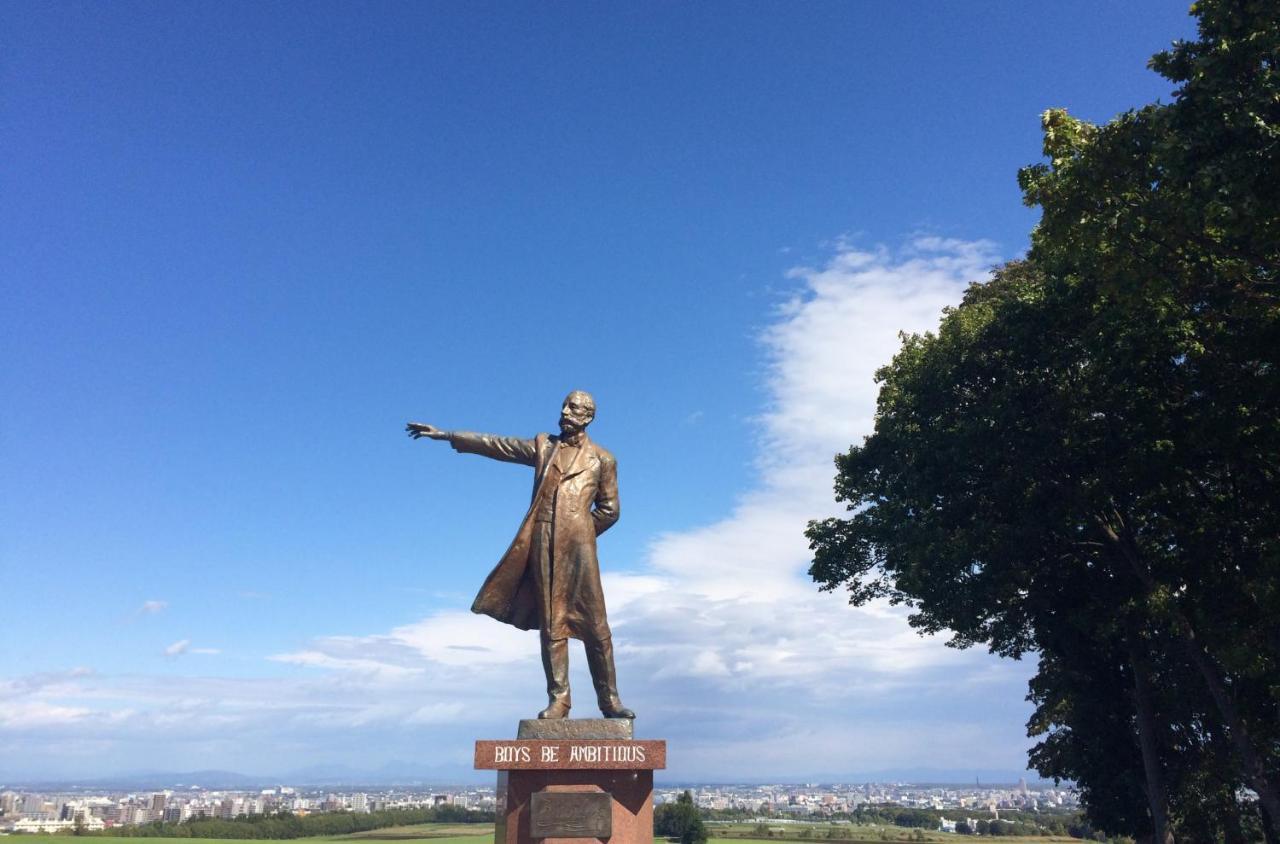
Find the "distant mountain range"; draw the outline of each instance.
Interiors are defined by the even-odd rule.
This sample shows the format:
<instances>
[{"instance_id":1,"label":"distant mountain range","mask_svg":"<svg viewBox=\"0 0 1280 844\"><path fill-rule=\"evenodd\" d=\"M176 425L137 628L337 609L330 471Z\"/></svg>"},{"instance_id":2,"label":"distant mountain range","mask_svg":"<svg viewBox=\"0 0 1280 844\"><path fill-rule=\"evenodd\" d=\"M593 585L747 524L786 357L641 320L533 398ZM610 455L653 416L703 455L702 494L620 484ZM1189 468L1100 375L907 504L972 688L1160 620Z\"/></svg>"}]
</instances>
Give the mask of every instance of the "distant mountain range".
<instances>
[{"instance_id":1,"label":"distant mountain range","mask_svg":"<svg viewBox=\"0 0 1280 844\"><path fill-rule=\"evenodd\" d=\"M72 777L51 772L27 775L14 771L0 772L0 788L22 786L35 790L73 787L86 789L128 790L201 788L237 790L283 785L300 786L371 786L465 784L492 781L494 774L488 771L469 771L446 765L428 765L394 760L376 769L364 770L345 765L314 765L290 771L267 774L251 774L215 769L179 772L169 771L133 771L104 775Z\"/></svg>"},{"instance_id":2,"label":"distant mountain range","mask_svg":"<svg viewBox=\"0 0 1280 844\"><path fill-rule=\"evenodd\" d=\"M1024 778L1029 786L1052 786L1052 782L1043 780L1035 772L1025 771L909 768L850 773L824 773L807 776L755 777L736 779L716 779L684 780L656 777L658 787L688 786L776 784L782 785L811 784L854 786L868 784L901 783L936 786L940 785L969 786L979 783L984 787L1003 786L1015 786Z\"/></svg>"}]
</instances>

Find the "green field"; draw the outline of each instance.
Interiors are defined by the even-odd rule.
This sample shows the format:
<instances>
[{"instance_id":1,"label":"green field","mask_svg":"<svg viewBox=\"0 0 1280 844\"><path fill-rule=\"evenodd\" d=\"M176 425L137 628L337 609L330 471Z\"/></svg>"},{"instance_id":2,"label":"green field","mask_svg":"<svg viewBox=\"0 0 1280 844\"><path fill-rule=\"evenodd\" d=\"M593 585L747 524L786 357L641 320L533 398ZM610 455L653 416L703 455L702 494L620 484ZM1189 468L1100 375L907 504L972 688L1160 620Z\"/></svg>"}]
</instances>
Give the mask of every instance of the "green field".
<instances>
[{"instance_id":1,"label":"green field","mask_svg":"<svg viewBox=\"0 0 1280 844\"><path fill-rule=\"evenodd\" d=\"M1017 836L979 837L925 830L921 830L923 838L915 838L913 830L895 826L867 826L849 826L843 831L844 837L837 839L799 839L830 844L879 844L884 841L895 842L928 842L954 844L961 842L988 841L1015 844L1049 844L1053 842L1071 842L1075 844L1082 844L1081 840L1064 836ZM781 838L762 839L731 836L724 836L725 839L744 844L776 844ZM798 840L793 837L785 840ZM712 840L721 837L713 836Z\"/></svg>"},{"instance_id":2,"label":"green field","mask_svg":"<svg viewBox=\"0 0 1280 844\"><path fill-rule=\"evenodd\" d=\"M1013 844L1047 844L1051 842L1073 842L1080 844L1080 840L1064 836L1003 836L977 839L973 836L965 836L925 829L919 830L923 838L915 837L916 830L892 825L823 824L792 823L772 825L773 836L769 838L761 838L756 823L708 823L707 828L712 841L721 840L738 844L777 844L781 842L804 842L808 844L872 844L885 841L898 842L915 841L956 843L962 841L972 842L976 840L1002 842Z\"/></svg>"},{"instance_id":3,"label":"green field","mask_svg":"<svg viewBox=\"0 0 1280 844\"><path fill-rule=\"evenodd\" d=\"M445 835L437 830L423 830L419 827L403 826L387 830L374 830L348 835L320 836L316 838L292 839L312 844L350 842L357 839L395 841L401 844L477 844L481 841L493 840L493 827L478 824L466 835ZM897 826L850 826L843 830L845 839L783 839L779 838L757 839L732 836L713 835L713 841L721 838L743 844L777 844L781 840L802 840L825 841L829 844L878 844L882 841L919 841L923 839L913 838L913 831ZM196 840L218 841L231 839L156 838L116 838L112 836L105 841L117 841L121 844L191 844ZM23 835L12 837L16 840L29 839L34 844L84 844L85 839L70 835ZM939 844L958 844L962 841L974 841L973 835L952 835L947 832L924 831L924 840ZM1013 844L1047 844L1051 841L1071 841L1075 844L1080 844L1079 839L1051 836L1040 838L1020 838L1016 836L1001 836L996 840ZM656 838L653 844L666 844L666 839Z\"/></svg>"},{"instance_id":4,"label":"green field","mask_svg":"<svg viewBox=\"0 0 1280 844\"><path fill-rule=\"evenodd\" d=\"M811 844L879 844L883 842L933 842L937 844L958 844L962 841L973 842L975 838L922 829L923 838L914 837L915 830L888 825L828 825L788 824L775 826L773 837L760 838L754 824L709 824L711 842L721 840L735 844L777 844L781 841ZM493 826L488 824L454 824L442 823L395 827L337 836L322 836L295 840L306 844L371 842L384 841L401 844L479 844L493 837ZM87 844L90 840L106 844L232 844L242 840L97 836L39 835L13 837L14 844L27 839L33 844ZM1009 844L1048 844L1052 842L1073 842L1079 844L1079 840L1063 836L1024 837L1001 836L991 840ZM827 829L835 830L835 837L827 837ZM655 844L665 844L664 839L655 839ZM809 836L801 835L804 830L811 832Z\"/></svg>"},{"instance_id":5,"label":"green field","mask_svg":"<svg viewBox=\"0 0 1280 844\"><path fill-rule=\"evenodd\" d=\"M345 841L362 840L407 842L429 840L442 844L446 841L465 841L469 844L477 844L476 839L479 836L493 837L493 824L477 824L435 823L406 826L401 826L365 831L346 835L306 840Z\"/></svg>"},{"instance_id":6,"label":"green field","mask_svg":"<svg viewBox=\"0 0 1280 844\"><path fill-rule=\"evenodd\" d=\"M289 840L314 844L325 842L345 842L349 844L360 841L391 841L407 844L415 842L429 842L433 844L477 844L493 837L493 826L489 824L449 824L445 823L395 827L337 836L321 836ZM28 841L32 844L150 844L249 844L253 842L265 843L267 839L209 839L148 837L43 835L13 836L10 840L15 844Z\"/></svg>"},{"instance_id":7,"label":"green field","mask_svg":"<svg viewBox=\"0 0 1280 844\"><path fill-rule=\"evenodd\" d=\"M922 841L939 843L982 840L1015 844L1047 844L1051 842L1075 842L1081 844L1080 840L1063 835L982 837L966 836L925 829L920 830L921 839L917 837L914 829L885 824L815 823L789 823L765 824L772 832L772 837L762 838L758 823L733 823L712 821L705 825L713 841L722 840L736 844L776 844L783 842L802 842L806 844L870 844L883 841Z\"/></svg>"}]
</instances>

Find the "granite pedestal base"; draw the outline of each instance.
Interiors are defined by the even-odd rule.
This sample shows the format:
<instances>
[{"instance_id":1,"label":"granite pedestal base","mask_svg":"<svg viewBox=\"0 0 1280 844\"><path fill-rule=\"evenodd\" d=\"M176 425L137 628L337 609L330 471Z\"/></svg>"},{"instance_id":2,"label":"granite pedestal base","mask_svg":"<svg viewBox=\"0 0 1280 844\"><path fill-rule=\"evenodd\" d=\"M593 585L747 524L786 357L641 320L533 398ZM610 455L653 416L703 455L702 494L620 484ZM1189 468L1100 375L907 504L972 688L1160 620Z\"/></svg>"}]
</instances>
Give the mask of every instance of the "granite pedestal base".
<instances>
[{"instance_id":1,"label":"granite pedestal base","mask_svg":"<svg viewBox=\"0 0 1280 844\"><path fill-rule=\"evenodd\" d=\"M521 720L516 740L477 741L475 768L498 770L495 844L584 844L591 840L613 844L653 844L653 770L665 768L665 741L633 739L631 720L620 719Z\"/></svg>"}]
</instances>

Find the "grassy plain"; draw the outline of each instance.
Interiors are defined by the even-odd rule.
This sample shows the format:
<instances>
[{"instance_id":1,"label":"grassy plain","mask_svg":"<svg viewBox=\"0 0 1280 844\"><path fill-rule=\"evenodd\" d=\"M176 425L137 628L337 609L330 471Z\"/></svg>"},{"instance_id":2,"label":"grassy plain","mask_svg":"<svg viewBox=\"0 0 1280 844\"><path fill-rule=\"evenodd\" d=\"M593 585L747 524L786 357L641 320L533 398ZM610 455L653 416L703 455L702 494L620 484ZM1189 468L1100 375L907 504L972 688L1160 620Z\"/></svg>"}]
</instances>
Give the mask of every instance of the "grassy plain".
<instances>
[{"instance_id":1,"label":"grassy plain","mask_svg":"<svg viewBox=\"0 0 1280 844\"><path fill-rule=\"evenodd\" d=\"M334 841L386 841L405 842L430 840L438 844L444 844L444 840L451 841L455 840L466 841L470 844L476 844L475 837L480 836L493 836L493 826L488 824L431 823L427 824L393 827L366 831L321 839L305 839L309 841L315 840Z\"/></svg>"},{"instance_id":2,"label":"grassy plain","mask_svg":"<svg viewBox=\"0 0 1280 844\"><path fill-rule=\"evenodd\" d=\"M770 837L763 837L760 822L738 822L710 821L705 823L712 841L721 840L735 844L778 844L782 842L799 842L803 844L873 844L884 841L898 842L915 841L954 844L961 842L990 841L1011 844L1039 844L1062 843L1083 844L1082 840L1063 835L974 837L925 829L918 831L924 838L917 838L915 829L886 824L854 824L847 821L764 823L771 833Z\"/></svg>"},{"instance_id":3,"label":"grassy plain","mask_svg":"<svg viewBox=\"0 0 1280 844\"><path fill-rule=\"evenodd\" d=\"M891 825L848 826L844 831L845 837L834 839L806 839L818 844L881 844L885 842L932 842L936 844L957 844L961 842L988 841L1003 844L1048 844L1055 842L1082 844L1081 840L1065 836L1004 836L979 838L936 831L922 830L923 838L915 838L913 830ZM722 837L743 844L776 844L781 839L776 836L772 839L740 838L733 836L713 836L712 840ZM663 840L658 838L654 844Z\"/></svg>"},{"instance_id":4,"label":"grassy plain","mask_svg":"<svg viewBox=\"0 0 1280 844\"><path fill-rule=\"evenodd\" d=\"M879 844L883 842L927 842L953 844L960 842L989 841L1005 844L1049 844L1053 842L1069 842L1081 844L1080 840L1064 836L1003 836L981 839L933 830L919 830L923 838L915 837L915 830L891 825L861 825L847 824L831 825L787 824L773 827L773 838L760 838L755 824L707 824L712 841L720 840L730 841L734 844L778 844L782 842L804 842L808 844ZM833 831L832 837L826 837L829 829ZM807 830L808 836L801 834Z\"/></svg>"},{"instance_id":5,"label":"grassy plain","mask_svg":"<svg viewBox=\"0 0 1280 844\"><path fill-rule=\"evenodd\" d=\"M843 830L847 837L836 839L804 839L827 844L881 844L885 842L932 842L936 844L956 844L975 841L973 837L925 830L923 839L913 838L913 831L893 826L853 826ZM382 830L343 836L332 836L298 839L296 841L312 844L351 842L362 839L368 841L384 840L407 844L476 844L493 838L492 826L474 825L468 834L441 835L435 830L418 830L415 836L404 834L398 837L378 838L374 833L388 831ZM237 844L232 841L220 839L112 837L97 840L122 844ZM1002 837L990 840L1008 844L1049 844L1053 842L1068 842L1081 844L1078 839L1058 836L1034 837ZM85 839L72 836L41 835L14 837L31 840L32 844L86 844ZM781 838L759 839L714 835L711 840L731 840L737 844L778 844ZM665 839L655 838L653 844L667 844ZM406 833L416 829L411 827L395 828Z\"/></svg>"},{"instance_id":6,"label":"grassy plain","mask_svg":"<svg viewBox=\"0 0 1280 844\"><path fill-rule=\"evenodd\" d=\"M387 828L337 836L320 836L289 840L311 844L357 844L361 842L389 841L398 844L413 844L419 842L434 844L478 844L486 839L492 840L494 827L490 824L426 824ZM271 844L266 840L215 839L106 836L34 835L10 837L11 844Z\"/></svg>"},{"instance_id":7,"label":"grassy plain","mask_svg":"<svg viewBox=\"0 0 1280 844\"><path fill-rule=\"evenodd\" d=\"M957 844L976 841L974 837L922 830L923 838L914 837L914 830L888 825L859 825L843 824L832 827L835 837L827 838L827 825L788 824L774 828L773 838L760 838L754 824L713 824L708 826L712 842L723 840L735 844L775 844L798 841L807 844L881 844L885 842L931 842L935 844ZM388 828L338 836L322 836L295 840L303 844L371 844L382 841L398 844L479 844L493 837L493 826L488 824L426 824ZM32 844L151 844L238 844L234 841L215 839L127 837L82 837L53 835L13 836L12 844L28 841ZM1006 844L1081 844L1080 840L1062 836L1044 836L1036 837L1002 836L991 840ZM665 839L657 838L653 844L666 844ZM802 837L803 830L810 830L810 836Z\"/></svg>"}]
</instances>

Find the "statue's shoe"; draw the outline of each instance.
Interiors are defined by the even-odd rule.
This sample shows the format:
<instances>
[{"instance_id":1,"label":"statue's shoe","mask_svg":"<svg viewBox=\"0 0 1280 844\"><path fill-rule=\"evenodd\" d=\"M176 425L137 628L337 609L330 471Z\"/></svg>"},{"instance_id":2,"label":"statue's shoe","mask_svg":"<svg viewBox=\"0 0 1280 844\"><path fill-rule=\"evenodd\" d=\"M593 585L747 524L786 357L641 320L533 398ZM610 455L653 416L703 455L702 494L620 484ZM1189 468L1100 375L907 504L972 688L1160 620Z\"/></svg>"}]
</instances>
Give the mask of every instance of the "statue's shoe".
<instances>
[{"instance_id":1,"label":"statue's shoe","mask_svg":"<svg viewBox=\"0 0 1280 844\"><path fill-rule=\"evenodd\" d=\"M548 720L553 719L563 719L567 717L570 710L570 705L563 700L558 699L552 701L547 708L538 713L538 719Z\"/></svg>"},{"instance_id":2,"label":"statue's shoe","mask_svg":"<svg viewBox=\"0 0 1280 844\"><path fill-rule=\"evenodd\" d=\"M626 719L635 720L636 714L632 711L619 703L609 707L602 707L601 710L605 718L614 719Z\"/></svg>"}]
</instances>

